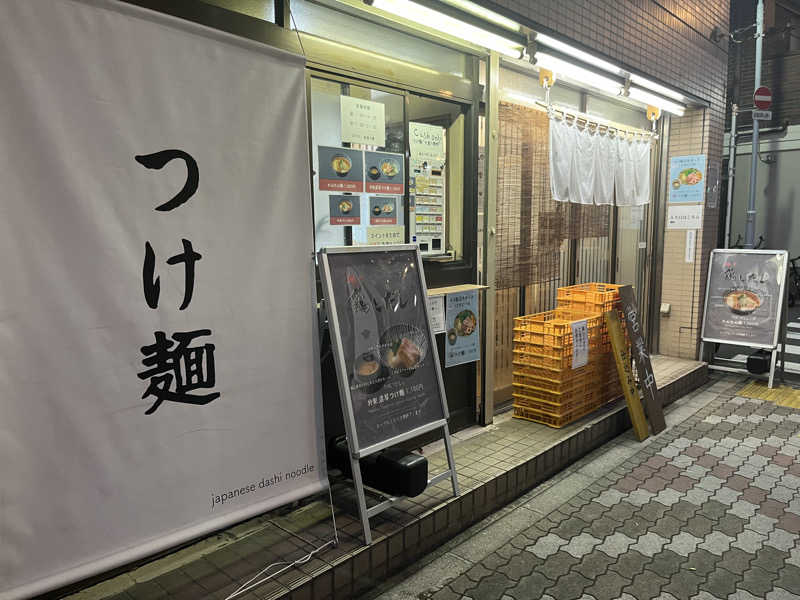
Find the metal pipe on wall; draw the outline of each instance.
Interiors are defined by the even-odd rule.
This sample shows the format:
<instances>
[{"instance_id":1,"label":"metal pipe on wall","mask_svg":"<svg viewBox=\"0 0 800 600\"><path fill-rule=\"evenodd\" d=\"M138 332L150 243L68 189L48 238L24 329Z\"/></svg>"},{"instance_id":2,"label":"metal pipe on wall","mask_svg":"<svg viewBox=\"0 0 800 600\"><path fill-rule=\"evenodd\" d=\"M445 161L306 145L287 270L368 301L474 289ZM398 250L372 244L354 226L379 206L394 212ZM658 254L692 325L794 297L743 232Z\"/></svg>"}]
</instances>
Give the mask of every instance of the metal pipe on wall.
<instances>
[{"instance_id":1,"label":"metal pipe on wall","mask_svg":"<svg viewBox=\"0 0 800 600\"><path fill-rule=\"evenodd\" d=\"M727 202L724 243L726 248L730 247L731 224L732 218L733 192L735 173L736 145L736 127L738 111L738 106L735 102L732 106L731 128L729 138L728 171L727 196Z\"/></svg>"},{"instance_id":2,"label":"metal pipe on wall","mask_svg":"<svg viewBox=\"0 0 800 600\"><path fill-rule=\"evenodd\" d=\"M725 228L724 247L729 248L730 242L733 202L733 192L735 176L735 166L737 143L737 118L739 110L739 102L741 78L741 48L742 44L735 41L732 36L736 50L734 72L734 83L732 93L732 110L731 125L729 137L728 170L727 195L727 202Z\"/></svg>"},{"instance_id":3,"label":"metal pipe on wall","mask_svg":"<svg viewBox=\"0 0 800 600\"><path fill-rule=\"evenodd\" d=\"M750 189L745 234L745 248L753 249L754 245L756 211L755 202L757 171L759 156L759 120L753 119L753 149L751 167ZM754 92L761 86L761 71L763 36L764 10L763 0L758 0L756 12L755 57L755 67Z\"/></svg>"}]
</instances>

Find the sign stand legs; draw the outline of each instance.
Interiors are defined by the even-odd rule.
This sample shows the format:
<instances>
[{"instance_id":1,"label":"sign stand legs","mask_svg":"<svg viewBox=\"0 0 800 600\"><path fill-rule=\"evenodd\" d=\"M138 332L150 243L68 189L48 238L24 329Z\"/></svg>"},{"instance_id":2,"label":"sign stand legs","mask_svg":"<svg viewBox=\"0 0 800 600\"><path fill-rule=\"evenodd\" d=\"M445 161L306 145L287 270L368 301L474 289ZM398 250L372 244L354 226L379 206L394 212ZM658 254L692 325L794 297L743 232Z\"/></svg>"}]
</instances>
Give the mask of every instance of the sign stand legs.
<instances>
[{"instance_id":1,"label":"sign stand legs","mask_svg":"<svg viewBox=\"0 0 800 600\"><path fill-rule=\"evenodd\" d=\"M445 448L448 461L449 472L454 496L460 496L460 491L456 471L455 463L449 431L449 427L446 423L443 427Z\"/></svg>"},{"instance_id":2,"label":"sign stand legs","mask_svg":"<svg viewBox=\"0 0 800 600\"><path fill-rule=\"evenodd\" d=\"M391 506L401 498L383 496L384 500L371 507L367 507L365 489L362 478L359 459L351 455L351 462L352 476L357 499L358 508L366 545L370 545L372 541L371 529L369 519L391 507ZM450 479L454 496L460 496L460 491L448 425L445 423L442 428L448 465L448 469L430 478L427 483L427 488L446 479ZM380 490L375 491L380 494Z\"/></svg>"},{"instance_id":3,"label":"sign stand legs","mask_svg":"<svg viewBox=\"0 0 800 600\"><path fill-rule=\"evenodd\" d=\"M358 509L366 544L370 545L372 541L371 531L369 523L369 513L366 503L366 497L362 479L359 459L352 456L350 458L351 464L352 476L357 497Z\"/></svg>"},{"instance_id":4,"label":"sign stand legs","mask_svg":"<svg viewBox=\"0 0 800 600\"><path fill-rule=\"evenodd\" d=\"M774 376L777 362L778 348L775 348L771 353L771 358L769 375L768 384L768 388L772 390L773 386Z\"/></svg>"}]
</instances>

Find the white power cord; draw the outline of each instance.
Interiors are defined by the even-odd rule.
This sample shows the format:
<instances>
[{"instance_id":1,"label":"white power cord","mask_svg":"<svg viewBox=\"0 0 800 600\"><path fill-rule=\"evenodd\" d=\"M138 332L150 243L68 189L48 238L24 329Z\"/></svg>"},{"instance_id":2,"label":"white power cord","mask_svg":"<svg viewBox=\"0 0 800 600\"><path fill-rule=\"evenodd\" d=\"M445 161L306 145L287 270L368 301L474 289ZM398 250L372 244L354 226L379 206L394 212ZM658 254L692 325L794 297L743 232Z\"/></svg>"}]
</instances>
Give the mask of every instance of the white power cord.
<instances>
[{"instance_id":1,"label":"white power cord","mask_svg":"<svg viewBox=\"0 0 800 600\"><path fill-rule=\"evenodd\" d=\"M231 600L263 584L293 567L307 563L317 554L332 545L336 547L339 543L333 506L331 487L329 484L328 488L334 534L334 539L316 548L306 555L292 562L279 561L269 565L256 574L225 598L225 600ZM286 565L279 570L260 579L262 575L271 569L280 565Z\"/></svg>"}]
</instances>

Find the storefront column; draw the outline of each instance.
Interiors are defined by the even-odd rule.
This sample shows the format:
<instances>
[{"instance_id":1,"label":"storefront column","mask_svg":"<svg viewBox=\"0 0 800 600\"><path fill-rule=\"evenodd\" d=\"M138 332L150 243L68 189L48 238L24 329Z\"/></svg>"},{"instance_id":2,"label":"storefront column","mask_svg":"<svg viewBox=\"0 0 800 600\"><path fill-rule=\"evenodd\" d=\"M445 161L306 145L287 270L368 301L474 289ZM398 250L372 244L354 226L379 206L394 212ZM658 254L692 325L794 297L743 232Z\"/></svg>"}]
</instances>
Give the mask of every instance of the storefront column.
<instances>
[{"instance_id":1,"label":"storefront column","mask_svg":"<svg viewBox=\"0 0 800 600\"><path fill-rule=\"evenodd\" d=\"M707 171L706 190L702 215L702 226L691 234L684 229L664 229L664 240L661 301L670 305L669 314L661 314L658 351L664 355L695 360L697 358L709 256L717 241L719 213L719 188L717 179L708 182L708 174L719 173L722 147L722 138L710 130L709 122L712 109L698 108L686 111L684 116L671 118L668 148L668 159L678 156L705 154L707 158ZM661 184L662 189L668 189L670 182L668 177ZM667 199L667 213L670 206Z\"/></svg>"},{"instance_id":2,"label":"storefront column","mask_svg":"<svg viewBox=\"0 0 800 600\"><path fill-rule=\"evenodd\" d=\"M499 122L499 77L500 67L499 54L493 50L488 58L486 78L487 86L486 100L485 155L483 247L483 266L482 270L484 279L481 283L488 286L484 293L483 320L485 325L483 341L484 347L481 378L482 386L482 405L480 417L481 424L487 425L493 422L494 408L495 328L496 294L495 282L496 254L495 234L496 230L497 166Z\"/></svg>"}]
</instances>

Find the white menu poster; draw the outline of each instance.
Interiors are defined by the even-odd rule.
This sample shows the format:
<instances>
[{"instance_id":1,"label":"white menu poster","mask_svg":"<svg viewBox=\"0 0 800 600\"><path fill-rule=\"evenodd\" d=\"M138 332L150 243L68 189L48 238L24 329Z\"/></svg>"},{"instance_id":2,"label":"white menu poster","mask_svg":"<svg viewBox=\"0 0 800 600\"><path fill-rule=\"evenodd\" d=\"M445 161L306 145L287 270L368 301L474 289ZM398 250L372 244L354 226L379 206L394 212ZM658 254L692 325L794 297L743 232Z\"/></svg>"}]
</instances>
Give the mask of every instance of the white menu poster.
<instances>
[{"instance_id":1,"label":"white menu poster","mask_svg":"<svg viewBox=\"0 0 800 600\"><path fill-rule=\"evenodd\" d=\"M385 106L381 103L348 96L340 96L341 122L341 138L343 143L355 143L381 147L385 146Z\"/></svg>"},{"instance_id":2,"label":"white menu poster","mask_svg":"<svg viewBox=\"0 0 800 600\"><path fill-rule=\"evenodd\" d=\"M445 146L444 129L443 127L416 122L409 122L409 146L411 157L416 160L421 161L441 162L445 160L446 154Z\"/></svg>"},{"instance_id":3,"label":"white menu poster","mask_svg":"<svg viewBox=\"0 0 800 600\"><path fill-rule=\"evenodd\" d=\"M429 296L428 300L431 328L434 334L442 333L446 332L445 304L445 297L441 295L439 296Z\"/></svg>"},{"instance_id":4,"label":"white menu poster","mask_svg":"<svg viewBox=\"0 0 800 600\"><path fill-rule=\"evenodd\" d=\"M584 366L588 363L588 357L589 349L587 320L571 322L573 343L572 370Z\"/></svg>"}]
</instances>

